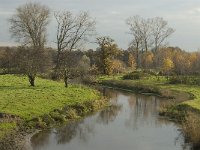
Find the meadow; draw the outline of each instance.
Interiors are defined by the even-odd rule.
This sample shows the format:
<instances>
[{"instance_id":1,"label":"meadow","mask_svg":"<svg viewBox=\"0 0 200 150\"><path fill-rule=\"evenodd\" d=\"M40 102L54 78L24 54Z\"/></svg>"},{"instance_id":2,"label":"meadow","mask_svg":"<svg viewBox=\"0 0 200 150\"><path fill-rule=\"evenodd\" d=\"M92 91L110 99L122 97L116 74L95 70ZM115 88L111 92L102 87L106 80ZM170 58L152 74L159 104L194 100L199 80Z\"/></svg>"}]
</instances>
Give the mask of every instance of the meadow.
<instances>
[{"instance_id":1,"label":"meadow","mask_svg":"<svg viewBox=\"0 0 200 150\"><path fill-rule=\"evenodd\" d=\"M0 114L6 114L13 115L25 121L28 121L34 118L37 118L50 113L52 111L61 109L65 106L80 105L86 102L90 102L101 99L100 93L95 90L85 86L81 85L71 85L67 88L65 88L63 83L39 78L36 79L36 86L34 87L29 86L28 80L26 76L6 75L0 75ZM10 130L16 128L16 123L12 121L0 121L0 137L1 137Z\"/></svg>"}]
</instances>

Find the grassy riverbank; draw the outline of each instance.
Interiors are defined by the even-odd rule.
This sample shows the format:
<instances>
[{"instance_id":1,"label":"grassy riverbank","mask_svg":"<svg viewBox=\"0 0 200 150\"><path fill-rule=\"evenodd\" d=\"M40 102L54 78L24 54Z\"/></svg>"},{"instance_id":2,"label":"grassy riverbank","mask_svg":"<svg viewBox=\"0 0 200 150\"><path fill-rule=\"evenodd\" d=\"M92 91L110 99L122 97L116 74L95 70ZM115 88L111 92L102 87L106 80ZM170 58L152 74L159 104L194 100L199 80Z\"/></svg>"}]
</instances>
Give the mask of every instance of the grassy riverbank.
<instances>
[{"instance_id":1,"label":"grassy riverbank","mask_svg":"<svg viewBox=\"0 0 200 150\"><path fill-rule=\"evenodd\" d=\"M37 78L35 87L31 87L29 86L27 78L23 76L7 75L0 75L0 112L2 116L0 126L0 137L3 137L5 133L12 129L16 126L15 122L19 122L20 119L26 122L30 122L34 120L34 119L38 121L43 122L42 124L46 126L47 122L44 122L45 119L52 120L52 119L56 120L61 120L72 119L77 116L84 113L88 113L97 109L103 107L104 103L100 99L102 98L99 92L85 86L79 85L70 85L68 89L64 87L63 83ZM63 114L67 115L68 112L68 118ZM47 116L44 118L43 120L43 116ZM64 108L66 108L64 113Z\"/></svg>"},{"instance_id":2,"label":"grassy riverbank","mask_svg":"<svg viewBox=\"0 0 200 150\"><path fill-rule=\"evenodd\" d=\"M103 85L114 86L120 88L125 89L142 92L146 93L165 94L167 94L162 92L163 91L170 90L180 92L184 92L189 93L193 96L192 97L193 100L184 101L183 103L180 104L183 104L200 111L200 86L193 85L179 84L169 84L166 78L164 77L160 77L158 81L158 78L153 76L145 78L143 78L139 80L122 80L122 78L121 76L113 77L104 76L98 78L99 82L103 84Z\"/></svg>"}]
</instances>

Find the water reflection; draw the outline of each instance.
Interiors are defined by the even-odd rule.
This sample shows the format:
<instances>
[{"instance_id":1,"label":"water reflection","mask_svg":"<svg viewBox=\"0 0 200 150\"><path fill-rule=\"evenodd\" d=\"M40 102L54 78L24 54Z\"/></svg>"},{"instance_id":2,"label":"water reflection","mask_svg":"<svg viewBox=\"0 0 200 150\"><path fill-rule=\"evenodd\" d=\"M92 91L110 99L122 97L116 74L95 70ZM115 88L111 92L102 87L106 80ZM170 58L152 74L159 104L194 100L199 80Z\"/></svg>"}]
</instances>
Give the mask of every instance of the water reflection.
<instances>
[{"instance_id":1,"label":"water reflection","mask_svg":"<svg viewBox=\"0 0 200 150\"><path fill-rule=\"evenodd\" d=\"M113 105L102 111L87 117L83 120L72 122L63 127L52 129L54 130L42 132L36 135L32 139L32 144L33 150L63 150L67 149L72 150L79 150L77 149L86 150L116 150L121 149L132 150L133 148L136 150L161 150L159 149L168 150L188 150L191 148L189 146L185 146L183 137L177 129L178 129L174 123L170 122L165 119L158 117L158 111L159 105L165 102L153 96L147 96L134 94L123 92L118 91L110 89L104 89L104 94L109 96Z\"/></svg>"},{"instance_id":2,"label":"water reflection","mask_svg":"<svg viewBox=\"0 0 200 150\"><path fill-rule=\"evenodd\" d=\"M122 107L122 105L113 105L104 110L100 112L97 118L97 122L99 123L108 124L114 121L118 115L118 114Z\"/></svg>"}]
</instances>

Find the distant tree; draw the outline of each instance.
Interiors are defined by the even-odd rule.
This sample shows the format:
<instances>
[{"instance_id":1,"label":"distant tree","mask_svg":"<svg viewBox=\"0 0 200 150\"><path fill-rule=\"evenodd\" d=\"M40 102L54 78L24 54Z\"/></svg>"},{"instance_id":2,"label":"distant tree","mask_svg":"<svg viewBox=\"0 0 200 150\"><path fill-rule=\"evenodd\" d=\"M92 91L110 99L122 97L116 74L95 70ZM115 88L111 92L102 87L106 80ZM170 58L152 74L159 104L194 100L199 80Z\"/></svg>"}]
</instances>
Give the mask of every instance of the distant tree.
<instances>
[{"instance_id":1,"label":"distant tree","mask_svg":"<svg viewBox=\"0 0 200 150\"><path fill-rule=\"evenodd\" d=\"M144 53L142 56L142 67L145 69L152 69L154 54L151 52L146 52L148 53Z\"/></svg>"},{"instance_id":2,"label":"distant tree","mask_svg":"<svg viewBox=\"0 0 200 150\"><path fill-rule=\"evenodd\" d=\"M143 65L140 63L144 63L144 61L146 61L144 57L147 56L149 57L150 56L143 53L148 53L148 51L153 50L155 51L153 52L157 52L160 47L164 45L164 43L166 40L174 31L175 30L170 27L169 28L167 21L166 21L162 18L158 17L154 18L148 18L146 19L139 16L132 16L134 17L129 17L126 21L126 23L129 27L130 32L129 32L132 36L132 40L130 44L130 48L133 52L134 51L136 57L137 67L139 67Z\"/></svg>"},{"instance_id":3,"label":"distant tree","mask_svg":"<svg viewBox=\"0 0 200 150\"><path fill-rule=\"evenodd\" d=\"M85 55L83 55L79 62L77 67L78 67L79 76L81 77L82 80L85 76L89 75L90 69L90 61L89 57L88 57Z\"/></svg>"},{"instance_id":4,"label":"distant tree","mask_svg":"<svg viewBox=\"0 0 200 150\"><path fill-rule=\"evenodd\" d=\"M130 70L135 71L137 65L133 54L129 53L128 60L128 66L132 69Z\"/></svg>"},{"instance_id":5,"label":"distant tree","mask_svg":"<svg viewBox=\"0 0 200 150\"><path fill-rule=\"evenodd\" d=\"M162 68L163 72L167 74L167 80L168 78L170 73L174 67L174 63L173 62L170 58L166 58L163 60L163 64Z\"/></svg>"},{"instance_id":6,"label":"distant tree","mask_svg":"<svg viewBox=\"0 0 200 150\"><path fill-rule=\"evenodd\" d=\"M89 13L85 12L82 12L77 15L73 15L71 12L67 11L62 11L64 12L56 12L54 15L57 22L57 37L56 35L57 41L56 40L57 46L57 57L55 71L55 78L59 78L60 74L64 77L63 78L65 83L65 87L68 87L68 80L73 69L75 64L77 65L77 62L74 62L74 57L69 57L72 56L70 53L80 47L80 45L86 42L87 42L89 37L94 34L95 28L95 20L90 17Z\"/></svg>"},{"instance_id":7,"label":"distant tree","mask_svg":"<svg viewBox=\"0 0 200 150\"><path fill-rule=\"evenodd\" d=\"M112 62L119 53L120 52L118 47L117 44L115 44L114 40L112 38L105 36L101 37L98 37L97 40L97 44L99 45L100 55L100 61L102 69L103 74L110 75L112 72Z\"/></svg>"},{"instance_id":8,"label":"distant tree","mask_svg":"<svg viewBox=\"0 0 200 150\"><path fill-rule=\"evenodd\" d=\"M17 72L16 65L16 48L4 47L2 48L0 48L0 69L1 67L0 73L15 73Z\"/></svg>"},{"instance_id":9,"label":"distant tree","mask_svg":"<svg viewBox=\"0 0 200 150\"><path fill-rule=\"evenodd\" d=\"M141 26L142 18L138 16L133 16L135 17L130 17L126 20L126 24L129 26L130 33L133 37L131 38L133 38L130 44L133 49L134 52L135 50L136 56L136 61L138 65L139 63L139 52L142 41L142 37Z\"/></svg>"},{"instance_id":10,"label":"distant tree","mask_svg":"<svg viewBox=\"0 0 200 150\"><path fill-rule=\"evenodd\" d=\"M112 61L112 74L115 75L113 74L118 74L124 72L125 68L124 66L125 66L123 62L119 60L115 59Z\"/></svg>"},{"instance_id":11,"label":"distant tree","mask_svg":"<svg viewBox=\"0 0 200 150\"><path fill-rule=\"evenodd\" d=\"M156 52L163 43L174 31L174 29L168 26L167 20L166 22L163 18L157 17L155 18L150 19L152 20L151 23L151 28L152 36L154 43L154 48Z\"/></svg>"},{"instance_id":12,"label":"distant tree","mask_svg":"<svg viewBox=\"0 0 200 150\"><path fill-rule=\"evenodd\" d=\"M11 26L10 27L10 33L11 31L13 37L15 37L18 41L22 43L22 45L31 50L28 56L26 64L26 68L27 68L24 73L28 76L31 86L35 86L35 78L40 69L45 62L44 62L41 54L44 53L44 46L46 42L46 32L47 26L49 22L49 16L50 12L48 7L40 4L38 3L34 3L30 2L17 8L15 13L9 21Z\"/></svg>"}]
</instances>

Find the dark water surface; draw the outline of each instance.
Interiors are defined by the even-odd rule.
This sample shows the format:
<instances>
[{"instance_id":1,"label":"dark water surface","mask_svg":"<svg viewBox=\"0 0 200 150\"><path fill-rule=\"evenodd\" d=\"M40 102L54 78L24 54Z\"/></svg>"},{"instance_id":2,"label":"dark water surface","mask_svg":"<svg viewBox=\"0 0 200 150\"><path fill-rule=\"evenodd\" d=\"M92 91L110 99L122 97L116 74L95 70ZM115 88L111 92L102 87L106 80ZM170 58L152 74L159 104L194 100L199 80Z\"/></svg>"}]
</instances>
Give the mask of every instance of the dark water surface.
<instances>
[{"instance_id":1,"label":"dark water surface","mask_svg":"<svg viewBox=\"0 0 200 150\"><path fill-rule=\"evenodd\" d=\"M44 131L39 133L32 137L31 141L33 150L188 150L191 148L184 143L184 139L181 134L177 125L176 124L158 116L158 109L160 105L166 101L153 96L148 96L140 95L109 89L105 89L105 94L111 98L111 102L115 105L104 110L92 115L87 117L80 121L72 122L63 127L55 128L49 131Z\"/></svg>"}]
</instances>

